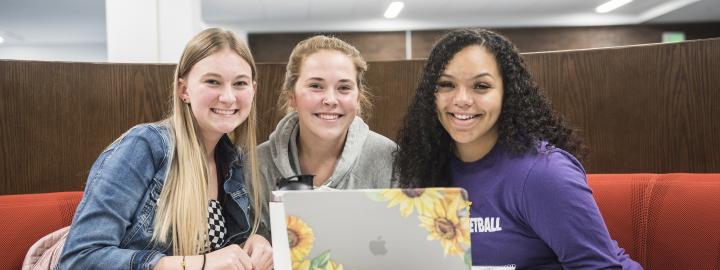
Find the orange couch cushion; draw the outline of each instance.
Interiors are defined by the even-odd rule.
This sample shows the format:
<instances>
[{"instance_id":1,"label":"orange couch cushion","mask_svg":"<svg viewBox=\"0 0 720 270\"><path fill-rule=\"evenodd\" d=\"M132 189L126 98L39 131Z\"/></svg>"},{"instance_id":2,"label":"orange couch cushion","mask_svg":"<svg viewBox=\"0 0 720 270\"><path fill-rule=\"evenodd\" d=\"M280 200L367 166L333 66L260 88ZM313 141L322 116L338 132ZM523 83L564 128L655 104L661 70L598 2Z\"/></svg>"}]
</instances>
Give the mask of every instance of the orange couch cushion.
<instances>
[{"instance_id":1,"label":"orange couch cushion","mask_svg":"<svg viewBox=\"0 0 720 270\"><path fill-rule=\"evenodd\" d=\"M674 174L594 174L588 175L589 184L612 237L637 261L646 269L720 269L720 174L697 174L678 173Z\"/></svg>"},{"instance_id":2,"label":"orange couch cushion","mask_svg":"<svg viewBox=\"0 0 720 270\"><path fill-rule=\"evenodd\" d=\"M646 269L720 269L720 174L695 174L678 173L674 174L588 174L589 184L612 237L637 261ZM28 248L40 238L60 228L70 225L76 207L82 196L82 191L38 194L10 195L0 196L0 250L5 256L0 262L0 269L19 269Z\"/></svg>"},{"instance_id":3,"label":"orange couch cushion","mask_svg":"<svg viewBox=\"0 0 720 270\"><path fill-rule=\"evenodd\" d=\"M70 225L77 206L82 197L82 192L61 192L55 193L8 195L0 196L0 254L4 255L0 262L0 269L20 269L24 258L30 246L46 235L63 227Z\"/></svg>"}]
</instances>

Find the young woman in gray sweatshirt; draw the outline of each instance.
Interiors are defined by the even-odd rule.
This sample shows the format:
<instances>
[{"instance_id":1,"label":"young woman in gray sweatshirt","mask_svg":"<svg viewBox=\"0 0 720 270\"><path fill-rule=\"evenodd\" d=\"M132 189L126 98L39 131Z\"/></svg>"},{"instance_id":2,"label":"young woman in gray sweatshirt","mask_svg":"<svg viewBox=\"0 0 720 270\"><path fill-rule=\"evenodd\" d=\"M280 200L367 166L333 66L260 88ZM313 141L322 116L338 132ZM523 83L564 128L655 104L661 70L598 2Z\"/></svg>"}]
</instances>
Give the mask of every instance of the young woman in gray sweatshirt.
<instances>
[{"instance_id":1,"label":"young woman in gray sweatshirt","mask_svg":"<svg viewBox=\"0 0 720 270\"><path fill-rule=\"evenodd\" d=\"M337 38L322 36L315 36L298 43L291 54L287 67L285 79L280 97L280 103L288 113L278 124L267 141L257 147L260 176L267 182L269 187L276 188L276 183L279 178L286 178L298 175L314 175L313 186L340 189L385 188L391 186L393 153L398 148L393 141L370 130L362 118L370 109L364 78L367 65L358 51L351 45Z\"/></svg>"}]
</instances>

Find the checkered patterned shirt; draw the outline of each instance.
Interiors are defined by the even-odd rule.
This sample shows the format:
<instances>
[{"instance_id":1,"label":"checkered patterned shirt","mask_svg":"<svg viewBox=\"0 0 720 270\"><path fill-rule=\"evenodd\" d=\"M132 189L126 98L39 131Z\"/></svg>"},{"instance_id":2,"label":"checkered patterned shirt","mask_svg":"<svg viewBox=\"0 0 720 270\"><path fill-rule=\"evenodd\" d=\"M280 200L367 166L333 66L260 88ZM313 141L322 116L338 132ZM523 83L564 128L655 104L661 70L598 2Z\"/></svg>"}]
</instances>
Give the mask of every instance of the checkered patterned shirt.
<instances>
[{"instance_id":1,"label":"checkered patterned shirt","mask_svg":"<svg viewBox=\"0 0 720 270\"><path fill-rule=\"evenodd\" d=\"M208 242L206 246L208 252L216 250L221 248L226 236L227 230L225 226L225 220L222 214L222 207L219 201L211 199L208 205L208 223Z\"/></svg>"}]
</instances>

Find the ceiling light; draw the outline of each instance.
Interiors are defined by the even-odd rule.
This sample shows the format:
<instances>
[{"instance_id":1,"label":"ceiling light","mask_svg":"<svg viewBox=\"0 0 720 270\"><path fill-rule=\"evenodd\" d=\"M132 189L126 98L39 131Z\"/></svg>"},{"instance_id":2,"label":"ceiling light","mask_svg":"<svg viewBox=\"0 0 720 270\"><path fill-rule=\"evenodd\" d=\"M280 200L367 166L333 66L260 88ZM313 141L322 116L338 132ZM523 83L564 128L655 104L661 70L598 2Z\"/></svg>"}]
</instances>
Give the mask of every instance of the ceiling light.
<instances>
[{"instance_id":1,"label":"ceiling light","mask_svg":"<svg viewBox=\"0 0 720 270\"><path fill-rule=\"evenodd\" d=\"M5 39L1 36L0 37L0 44L4 43Z\"/></svg>"},{"instance_id":2,"label":"ceiling light","mask_svg":"<svg viewBox=\"0 0 720 270\"><path fill-rule=\"evenodd\" d=\"M388 7L384 14L384 17L388 19L392 19L397 17L403 8L405 3L401 2L392 2Z\"/></svg>"},{"instance_id":3,"label":"ceiling light","mask_svg":"<svg viewBox=\"0 0 720 270\"><path fill-rule=\"evenodd\" d=\"M596 7L595 11L598 13L606 13L616 9L629 3L633 1L634 0L611 0L597 7Z\"/></svg>"}]
</instances>

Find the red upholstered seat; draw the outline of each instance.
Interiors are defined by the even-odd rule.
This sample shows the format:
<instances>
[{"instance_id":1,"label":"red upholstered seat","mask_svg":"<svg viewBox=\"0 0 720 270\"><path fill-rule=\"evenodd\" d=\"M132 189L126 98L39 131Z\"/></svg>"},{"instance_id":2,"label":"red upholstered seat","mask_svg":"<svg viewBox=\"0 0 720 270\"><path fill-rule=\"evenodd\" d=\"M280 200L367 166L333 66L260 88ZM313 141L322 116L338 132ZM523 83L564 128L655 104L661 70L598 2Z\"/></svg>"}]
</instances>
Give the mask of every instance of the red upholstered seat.
<instances>
[{"instance_id":1,"label":"red upholstered seat","mask_svg":"<svg viewBox=\"0 0 720 270\"><path fill-rule=\"evenodd\" d=\"M592 174L588 176L590 186L612 237L637 261L647 269L658 270L685 269L716 270L720 269L720 174L680 174ZM20 269L24 257L28 249L35 241L52 232L70 224L76 207L82 197L82 192L55 193L0 196L0 254L5 255L0 261L0 269Z\"/></svg>"},{"instance_id":2,"label":"red upholstered seat","mask_svg":"<svg viewBox=\"0 0 720 270\"><path fill-rule=\"evenodd\" d=\"M20 269L24 258L30 246L44 236L63 227L70 225L77 206L82 197L82 192L61 192L55 193L8 195L0 196L0 253L3 257L0 261L0 269Z\"/></svg>"},{"instance_id":3,"label":"red upholstered seat","mask_svg":"<svg viewBox=\"0 0 720 270\"><path fill-rule=\"evenodd\" d=\"M589 183L612 237L637 261L647 269L720 269L720 174L600 174L588 175Z\"/></svg>"}]
</instances>

